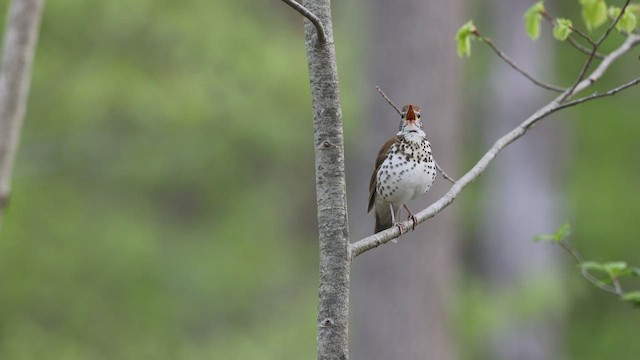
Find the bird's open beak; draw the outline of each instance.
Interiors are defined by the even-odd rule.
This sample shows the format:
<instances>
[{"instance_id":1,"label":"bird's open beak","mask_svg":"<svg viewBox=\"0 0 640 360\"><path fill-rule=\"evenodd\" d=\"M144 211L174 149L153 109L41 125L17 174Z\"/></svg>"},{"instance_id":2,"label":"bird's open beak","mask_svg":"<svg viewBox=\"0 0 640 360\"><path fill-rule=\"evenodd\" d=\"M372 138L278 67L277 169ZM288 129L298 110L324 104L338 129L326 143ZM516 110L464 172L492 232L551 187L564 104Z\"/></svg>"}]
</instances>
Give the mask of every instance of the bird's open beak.
<instances>
[{"instance_id":1,"label":"bird's open beak","mask_svg":"<svg viewBox=\"0 0 640 360\"><path fill-rule=\"evenodd\" d=\"M417 118L416 114L412 105L409 105L405 119L408 122L413 121L414 123L417 119Z\"/></svg>"}]
</instances>

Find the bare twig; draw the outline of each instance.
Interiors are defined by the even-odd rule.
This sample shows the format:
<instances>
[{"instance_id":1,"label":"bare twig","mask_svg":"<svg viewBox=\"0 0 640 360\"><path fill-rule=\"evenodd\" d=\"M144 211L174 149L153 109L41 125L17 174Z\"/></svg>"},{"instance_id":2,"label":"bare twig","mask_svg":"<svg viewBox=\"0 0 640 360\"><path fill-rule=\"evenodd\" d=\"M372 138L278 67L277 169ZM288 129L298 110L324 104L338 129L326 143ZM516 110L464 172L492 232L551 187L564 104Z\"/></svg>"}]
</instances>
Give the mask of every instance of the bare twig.
<instances>
[{"instance_id":1,"label":"bare twig","mask_svg":"<svg viewBox=\"0 0 640 360\"><path fill-rule=\"evenodd\" d=\"M584 259L575 247L566 239L562 239L558 244L568 253L572 256L580 268L582 276L588 281L597 287L607 292L617 295L622 295L624 294L619 287L615 287L608 285L589 273L588 269L584 266Z\"/></svg>"},{"instance_id":2,"label":"bare twig","mask_svg":"<svg viewBox=\"0 0 640 360\"><path fill-rule=\"evenodd\" d=\"M455 184L456 181L445 173L441 168L438 163L434 161L435 165L437 169L442 175L445 179L449 181L453 184Z\"/></svg>"},{"instance_id":3,"label":"bare twig","mask_svg":"<svg viewBox=\"0 0 640 360\"><path fill-rule=\"evenodd\" d=\"M599 65L588 77L577 83L574 89L568 89L533 114L525 121L495 142L489 150L463 177L456 181L446 194L425 209L416 214L417 223L419 224L433 217L453 202L464 189L482 174L497 155L501 151L507 146L521 137L534 125L551 114L568 107L606 96L612 95L639 83L639 78L602 94L596 94L570 102L562 103L570 91L579 92L593 85L604 73L613 62L640 42L640 35L630 35L621 46L607 55ZM398 227L392 227L351 244L350 249L352 259L365 252L400 236ZM406 229L413 225L411 221L406 221L402 223Z\"/></svg>"},{"instance_id":4,"label":"bare twig","mask_svg":"<svg viewBox=\"0 0 640 360\"><path fill-rule=\"evenodd\" d=\"M578 50L588 55L591 55L592 49L580 44L571 33L567 39L568 43ZM593 39L578 28L574 26L571 26L571 30L584 39L593 47L595 43ZM549 15L546 11L541 12L543 17L551 26L555 26L556 20ZM594 55L595 58L602 59L606 56L602 53L596 52Z\"/></svg>"},{"instance_id":5,"label":"bare twig","mask_svg":"<svg viewBox=\"0 0 640 360\"><path fill-rule=\"evenodd\" d=\"M318 40L320 44L326 43L326 35L324 27L320 19L314 14L302 5L294 0L281 0L290 6L297 11L306 18L315 26L318 37Z\"/></svg>"},{"instance_id":6,"label":"bare twig","mask_svg":"<svg viewBox=\"0 0 640 360\"><path fill-rule=\"evenodd\" d=\"M599 98L613 95L630 87L640 84L640 77L635 79L608 91L603 93L594 93L594 94L565 103L559 106L559 109L562 109L580 104L589 101Z\"/></svg>"},{"instance_id":7,"label":"bare twig","mask_svg":"<svg viewBox=\"0 0 640 360\"><path fill-rule=\"evenodd\" d=\"M394 108L399 115L402 115L401 111L380 88L379 86L376 86L377 91L381 94L381 95L388 103L390 105Z\"/></svg>"},{"instance_id":8,"label":"bare twig","mask_svg":"<svg viewBox=\"0 0 640 360\"><path fill-rule=\"evenodd\" d=\"M593 47L592 51L582 68L576 81L565 95L561 100L562 103L567 99L575 94L578 84L582 82L588 70L591 63L592 62L599 47L610 34L613 29L621 18L630 2L630 0L626 0L624 5L622 8L620 13L601 36L598 40Z\"/></svg>"},{"instance_id":9,"label":"bare twig","mask_svg":"<svg viewBox=\"0 0 640 360\"><path fill-rule=\"evenodd\" d=\"M0 220L9 198L12 172L18 146L20 132L26 110L31 74L31 66L35 52L39 27L44 0L13 0L10 5L4 37L4 44L2 54L2 65L0 69Z\"/></svg>"},{"instance_id":10,"label":"bare twig","mask_svg":"<svg viewBox=\"0 0 640 360\"><path fill-rule=\"evenodd\" d=\"M580 51L588 55L590 55L592 50L584 46L577 41L571 36L569 36L567 40L569 44L570 44L575 48ZM594 57L601 60L604 59L605 55L599 52L595 52L597 53L594 53Z\"/></svg>"},{"instance_id":11,"label":"bare twig","mask_svg":"<svg viewBox=\"0 0 640 360\"><path fill-rule=\"evenodd\" d=\"M563 92L565 89L560 87L542 82L536 79L520 67L495 45L491 39L483 35L478 31L474 29L474 35L476 36L488 45L489 45L492 50L511 67L526 78L532 82L536 85L548 90L559 92Z\"/></svg>"}]
</instances>

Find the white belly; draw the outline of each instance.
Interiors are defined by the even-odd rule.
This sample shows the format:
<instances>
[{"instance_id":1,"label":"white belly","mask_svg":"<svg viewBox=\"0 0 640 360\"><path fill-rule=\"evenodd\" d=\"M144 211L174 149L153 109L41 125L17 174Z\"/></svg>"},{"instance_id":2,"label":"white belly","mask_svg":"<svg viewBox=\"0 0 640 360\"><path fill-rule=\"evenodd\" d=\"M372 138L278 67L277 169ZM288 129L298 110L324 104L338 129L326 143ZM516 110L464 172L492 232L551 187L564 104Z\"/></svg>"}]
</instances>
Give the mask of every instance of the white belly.
<instances>
[{"instance_id":1,"label":"white belly","mask_svg":"<svg viewBox=\"0 0 640 360\"><path fill-rule=\"evenodd\" d=\"M420 196L430 189L436 177L436 171L434 161L424 161L420 162L406 161L404 157L396 156L392 159L386 159L380 167L377 174L377 192L380 197L394 205L394 208L399 207Z\"/></svg>"}]
</instances>

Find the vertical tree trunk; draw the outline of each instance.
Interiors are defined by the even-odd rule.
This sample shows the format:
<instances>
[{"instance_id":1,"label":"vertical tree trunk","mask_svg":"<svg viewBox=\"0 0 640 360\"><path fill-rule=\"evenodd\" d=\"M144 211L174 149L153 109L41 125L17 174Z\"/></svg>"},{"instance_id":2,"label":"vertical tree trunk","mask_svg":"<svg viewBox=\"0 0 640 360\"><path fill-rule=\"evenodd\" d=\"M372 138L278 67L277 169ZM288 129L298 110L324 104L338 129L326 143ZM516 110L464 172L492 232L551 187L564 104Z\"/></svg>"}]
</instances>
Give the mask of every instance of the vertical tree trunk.
<instances>
[{"instance_id":1,"label":"vertical tree trunk","mask_svg":"<svg viewBox=\"0 0 640 360\"><path fill-rule=\"evenodd\" d=\"M350 263L348 251L349 239L347 218L346 187L344 167L344 149L342 119L337 69L331 17L330 0L306 0L303 5L319 18L324 25L327 41L323 43L318 42L316 29L309 21L305 20L306 44L309 68L313 108L316 181L320 252L320 276L318 322L318 359L348 359L348 308Z\"/></svg>"},{"instance_id":2,"label":"vertical tree trunk","mask_svg":"<svg viewBox=\"0 0 640 360\"><path fill-rule=\"evenodd\" d=\"M553 231L561 222L559 203L561 196L553 179L561 158L557 143L553 141L557 127L550 123L531 129L531 134L520 141L497 159L495 166L489 173L483 201L484 211L483 238L477 242L481 248L482 261L492 293L511 292L515 293L538 282L552 280L547 278L556 265L557 249L533 243L532 239L537 234ZM497 60L492 62L491 74L484 103L492 104L486 118L485 137L489 143L519 122L545 99L544 91L529 82L502 62ZM554 63L548 37L543 36L536 43L527 38L522 23L522 15L532 2L528 0L506 2L497 0L492 3L494 27L491 31L500 47L524 68L544 79L552 75L549 66ZM558 324L548 314L523 321L511 321L504 327L494 330L490 342L489 357L493 359L510 359L533 360L558 358ZM520 319L512 315L511 319Z\"/></svg>"},{"instance_id":3,"label":"vertical tree trunk","mask_svg":"<svg viewBox=\"0 0 640 360\"><path fill-rule=\"evenodd\" d=\"M26 109L31 75L31 65L34 57L39 27L44 0L13 0L10 5L4 35L2 59L2 64L0 70L0 222L9 198L11 185L11 178L19 141L21 127Z\"/></svg>"},{"instance_id":4,"label":"vertical tree trunk","mask_svg":"<svg viewBox=\"0 0 640 360\"><path fill-rule=\"evenodd\" d=\"M462 62L457 59L454 38L457 27L463 22L461 0L443 2L412 0L397 2L378 0L373 2L373 13L370 19L365 58L368 73L367 93L369 105L361 126L369 130L362 141L366 144L363 159L352 162L358 165L358 184L353 184L357 208L351 215L358 218L352 224L357 227L358 237L371 234L373 230L373 216L366 217L366 196L373 163L381 145L398 131L399 115L375 92L374 85L378 85L400 106L411 102L422 106L422 118L427 136L432 143L435 160L451 173L456 173L459 144L459 105L461 82L460 76ZM353 353L357 359L435 359L444 360L456 358L447 303L453 295L453 280L457 265L455 249L458 234L455 209L451 208L414 232L407 234L396 244L385 245L355 260L352 310L354 331ZM419 211L444 192L447 185L440 176L427 196L408 205L413 209Z\"/></svg>"}]
</instances>

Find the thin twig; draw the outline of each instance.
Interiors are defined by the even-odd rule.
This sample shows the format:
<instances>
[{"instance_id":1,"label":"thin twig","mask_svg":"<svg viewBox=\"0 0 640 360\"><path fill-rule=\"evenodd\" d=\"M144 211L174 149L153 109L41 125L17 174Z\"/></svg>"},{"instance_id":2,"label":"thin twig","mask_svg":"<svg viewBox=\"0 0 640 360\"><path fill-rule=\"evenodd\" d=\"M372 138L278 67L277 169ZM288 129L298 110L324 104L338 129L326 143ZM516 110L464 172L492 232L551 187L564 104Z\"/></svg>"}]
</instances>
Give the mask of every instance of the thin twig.
<instances>
[{"instance_id":1,"label":"thin twig","mask_svg":"<svg viewBox=\"0 0 640 360\"><path fill-rule=\"evenodd\" d=\"M626 9L630 2L630 0L626 0L624 5L620 13L601 36L595 44L590 55L587 59L584 65L581 70L577 79L570 89L566 94L560 101L563 102L574 94L575 90L579 83L583 80L594 57L599 47L609 35L620 19L626 10Z\"/></svg>"},{"instance_id":2,"label":"thin twig","mask_svg":"<svg viewBox=\"0 0 640 360\"><path fill-rule=\"evenodd\" d=\"M592 54L591 53L591 49L590 49L586 47L581 44L571 36L570 35L567 39L568 43L578 50L588 55ZM599 52L595 52L594 57L601 60L604 59L605 55Z\"/></svg>"},{"instance_id":3,"label":"thin twig","mask_svg":"<svg viewBox=\"0 0 640 360\"><path fill-rule=\"evenodd\" d=\"M581 98L568 102L561 104L558 109L562 109L580 104L589 101L599 98L613 95L630 87L640 84L640 77L603 93L595 93L591 95Z\"/></svg>"},{"instance_id":4,"label":"thin twig","mask_svg":"<svg viewBox=\"0 0 640 360\"><path fill-rule=\"evenodd\" d=\"M472 33L484 42L489 45L491 49L511 67L526 78L535 84L545 89L558 92L562 92L565 90L564 88L542 82L536 79L520 67L495 45L491 39L483 35L476 30Z\"/></svg>"},{"instance_id":5,"label":"thin twig","mask_svg":"<svg viewBox=\"0 0 640 360\"><path fill-rule=\"evenodd\" d=\"M455 184L456 181L446 174L441 168L438 163L434 161L435 165L437 169L442 175L445 179L449 181L453 184Z\"/></svg>"},{"instance_id":6,"label":"thin twig","mask_svg":"<svg viewBox=\"0 0 640 360\"><path fill-rule=\"evenodd\" d=\"M281 0L290 6L297 11L302 15L308 19L315 27L318 35L318 40L320 44L326 43L326 34L324 28L320 19L314 14L302 5L294 0Z\"/></svg>"},{"instance_id":7,"label":"thin twig","mask_svg":"<svg viewBox=\"0 0 640 360\"><path fill-rule=\"evenodd\" d=\"M464 176L454 183L446 194L426 208L415 215L418 224L422 223L436 215L452 203L465 188L482 174L497 155L507 146L526 134L529 129L546 117L562 109L602 97L612 95L639 83L640 79L637 79L602 94L596 94L567 103L561 103L571 89L566 90L546 105L539 109L527 119L515 128L500 138ZM572 91L579 92L591 86L602 77L605 72L613 62L631 49L640 42L640 35L630 35L620 47L608 54L598 66L588 77L577 84ZM393 227L362 239L350 245L351 260L365 252L399 237L400 233L398 227ZM412 226L413 222L405 221L401 223L406 229Z\"/></svg>"},{"instance_id":8,"label":"thin twig","mask_svg":"<svg viewBox=\"0 0 640 360\"><path fill-rule=\"evenodd\" d=\"M377 91L381 94L381 95L388 103L390 105L396 110L399 115L402 115L401 110L391 101L389 97L387 97L385 93L381 90L379 86L376 86Z\"/></svg>"},{"instance_id":9,"label":"thin twig","mask_svg":"<svg viewBox=\"0 0 640 360\"><path fill-rule=\"evenodd\" d=\"M581 44L570 34L567 39L568 43L578 50L590 56L593 48L588 48ZM594 47L595 43L591 37L586 34L581 30L574 26L570 26L571 30L584 39ZM541 12L542 17L552 26L555 26L557 20L553 18L545 11ZM597 52L593 56L599 59L603 59L605 56L604 54Z\"/></svg>"},{"instance_id":10,"label":"thin twig","mask_svg":"<svg viewBox=\"0 0 640 360\"><path fill-rule=\"evenodd\" d=\"M597 287L603 290L616 295L624 295L623 291L617 287L614 287L606 284L594 276L590 274L587 268L583 266L584 262L583 258L576 248L566 239L562 239L558 244L568 253L572 256L578 265L581 271L582 276L588 281Z\"/></svg>"}]
</instances>

